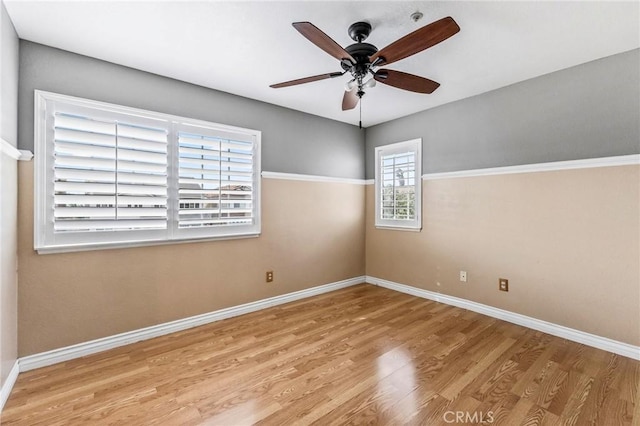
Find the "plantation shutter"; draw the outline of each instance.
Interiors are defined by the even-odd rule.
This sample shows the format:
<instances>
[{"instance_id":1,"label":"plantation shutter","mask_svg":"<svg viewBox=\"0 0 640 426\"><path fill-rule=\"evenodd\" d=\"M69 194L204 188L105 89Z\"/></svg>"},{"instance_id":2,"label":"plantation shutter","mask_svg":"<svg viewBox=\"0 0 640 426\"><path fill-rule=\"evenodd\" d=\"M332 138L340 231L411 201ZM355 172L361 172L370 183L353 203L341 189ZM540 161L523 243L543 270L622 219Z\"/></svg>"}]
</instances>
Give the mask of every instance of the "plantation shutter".
<instances>
[{"instance_id":1,"label":"plantation shutter","mask_svg":"<svg viewBox=\"0 0 640 426\"><path fill-rule=\"evenodd\" d=\"M409 220L414 220L416 215L415 204L415 183L416 173L415 152L409 151L384 156L386 155L381 155L381 198L382 202L381 215L382 219Z\"/></svg>"},{"instance_id":2,"label":"plantation shutter","mask_svg":"<svg viewBox=\"0 0 640 426\"><path fill-rule=\"evenodd\" d=\"M255 183L255 140L247 135L230 133L211 129L200 129L195 128L178 131L179 178L178 201L178 228L183 229L205 228L224 226L253 225L256 223Z\"/></svg>"},{"instance_id":3,"label":"plantation shutter","mask_svg":"<svg viewBox=\"0 0 640 426\"><path fill-rule=\"evenodd\" d=\"M96 119L89 116L56 111L54 118L53 204L54 232L59 233L79 231L111 231L167 228L167 130L115 120Z\"/></svg>"},{"instance_id":4,"label":"plantation shutter","mask_svg":"<svg viewBox=\"0 0 640 426\"><path fill-rule=\"evenodd\" d=\"M260 235L260 155L261 135L258 131L35 90L34 248L40 253L85 250L210 239L256 237Z\"/></svg>"}]
</instances>

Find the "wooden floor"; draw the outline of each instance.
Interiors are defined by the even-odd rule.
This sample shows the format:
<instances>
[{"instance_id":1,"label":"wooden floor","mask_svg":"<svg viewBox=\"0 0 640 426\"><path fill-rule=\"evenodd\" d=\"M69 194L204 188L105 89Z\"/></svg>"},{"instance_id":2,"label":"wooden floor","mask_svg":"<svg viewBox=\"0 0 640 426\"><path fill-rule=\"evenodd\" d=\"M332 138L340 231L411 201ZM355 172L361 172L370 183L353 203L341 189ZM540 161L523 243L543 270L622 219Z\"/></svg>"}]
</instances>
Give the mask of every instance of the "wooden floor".
<instances>
[{"instance_id":1,"label":"wooden floor","mask_svg":"<svg viewBox=\"0 0 640 426\"><path fill-rule=\"evenodd\" d=\"M640 362L558 338L461 309L368 285L361 285L334 292L21 374L2 414L2 425L122 424L127 425L226 425L259 424L270 425L343 424L436 425L465 424L544 425L640 425L638 389Z\"/></svg>"}]
</instances>

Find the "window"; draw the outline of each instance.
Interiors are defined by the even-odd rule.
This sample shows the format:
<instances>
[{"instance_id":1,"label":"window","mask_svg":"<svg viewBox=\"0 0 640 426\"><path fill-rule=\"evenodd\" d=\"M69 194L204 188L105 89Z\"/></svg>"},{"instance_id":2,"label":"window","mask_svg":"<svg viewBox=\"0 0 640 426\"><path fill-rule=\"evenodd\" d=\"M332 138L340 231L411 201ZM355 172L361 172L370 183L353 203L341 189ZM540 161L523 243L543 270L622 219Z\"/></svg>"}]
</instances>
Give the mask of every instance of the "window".
<instances>
[{"instance_id":1,"label":"window","mask_svg":"<svg viewBox=\"0 0 640 426\"><path fill-rule=\"evenodd\" d=\"M35 220L35 247L39 252L64 251L111 246L124 246L188 240L257 236L260 232L260 132L44 92L36 91L35 150L36 163Z\"/></svg>"},{"instance_id":2,"label":"window","mask_svg":"<svg viewBox=\"0 0 640 426\"><path fill-rule=\"evenodd\" d=\"M375 226L381 228L394 228L410 230L421 230L421 138L408 141L382 146L375 148L375 197L376 209Z\"/></svg>"}]
</instances>

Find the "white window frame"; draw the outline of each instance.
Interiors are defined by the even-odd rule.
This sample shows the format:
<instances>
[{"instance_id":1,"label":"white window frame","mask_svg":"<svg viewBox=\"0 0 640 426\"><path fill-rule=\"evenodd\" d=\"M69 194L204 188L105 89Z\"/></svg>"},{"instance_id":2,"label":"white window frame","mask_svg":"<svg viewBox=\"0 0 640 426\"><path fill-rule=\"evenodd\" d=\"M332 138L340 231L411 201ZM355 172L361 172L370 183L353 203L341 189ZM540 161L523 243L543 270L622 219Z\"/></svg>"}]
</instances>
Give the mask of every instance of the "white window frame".
<instances>
[{"instance_id":1,"label":"white window frame","mask_svg":"<svg viewBox=\"0 0 640 426\"><path fill-rule=\"evenodd\" d=\"M421 168L422 156L421 152L422 142L421 138L375 147L375 227L382 229L392 229L412 231L420 231L422 227L422 192L421 188L422 174ZM415 177L414 181L415 193L415 217L413 220L399 219L382 219L382 201L381 196L382 176L381 163L382 157L397 154L405 152L414 152L415 156Z\"/></svg>"},{"instance_id":2,"label":"white window frame","mask_svg":"<svg viewBox=\"0 0 640 426\"><path fill-rule=\"evenodd\" d=\"M127 247L200 241L255 237L261 234L261 212L260 195L261 173L261 131L225 125L102 102L37 90L35 94L34 137L34 155L35 159L34 180L34 248L40 253L51 253ZM155 122L165 125L169 131L168 146L168 182L167 229L54 233L53 228L53 140L52 121L56 103L80 110L90 108L100 116L126 115L135 120L139 119L143 122ZM237 226L225 225L192 229L178 229L178 153L177 130L185 125L226 136L236 135L243 140L251 140L253 144L253 175L252 179L253 193L252 214L253 224Z\"/></svg>"}]
</instances>

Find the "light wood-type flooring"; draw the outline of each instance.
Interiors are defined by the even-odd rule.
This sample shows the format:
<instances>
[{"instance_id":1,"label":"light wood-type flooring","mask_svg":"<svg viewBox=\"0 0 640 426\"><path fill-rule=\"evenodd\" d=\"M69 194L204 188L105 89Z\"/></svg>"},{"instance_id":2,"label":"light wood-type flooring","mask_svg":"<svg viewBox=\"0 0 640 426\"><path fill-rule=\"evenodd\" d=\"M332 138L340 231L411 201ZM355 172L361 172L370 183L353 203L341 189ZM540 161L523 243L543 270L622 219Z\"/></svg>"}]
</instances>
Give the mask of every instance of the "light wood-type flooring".
<instances>
[{"instance_id":1,"label":"light wood-type flooring","mask_svg":"<svg viewBox=\"0 0 640 426\"><path fill-rule=\"evenodd\" d=\"M493 424L510 425L640 425L638 389L640 362L458 308L369 285L360 285L333 292L21 374L2 414L2 425L35 425L108 424L135 425L244 425L370 424L407 425Z\"/></svg>"}]
</instances>

